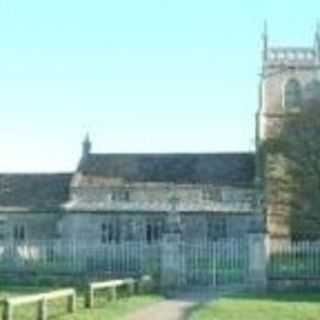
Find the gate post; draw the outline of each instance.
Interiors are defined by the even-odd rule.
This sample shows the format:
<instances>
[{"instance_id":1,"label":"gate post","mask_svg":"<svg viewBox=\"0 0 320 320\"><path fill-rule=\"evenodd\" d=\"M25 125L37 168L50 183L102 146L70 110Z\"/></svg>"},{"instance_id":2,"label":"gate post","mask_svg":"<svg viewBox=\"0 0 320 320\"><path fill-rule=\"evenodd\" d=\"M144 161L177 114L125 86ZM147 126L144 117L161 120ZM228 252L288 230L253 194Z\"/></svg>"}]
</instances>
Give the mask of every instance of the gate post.
<instances>
[{"instance_id":1,"label":"gate post","mask_svg":"<svg viewBox=\"0 0 320 320\"><path fill-rule=\"evenodd\" d=\"M183 251L181 247L181 228L180 213L176 209L176 204L179 199L173 198L172 201L172 209L167 214L165 227L165 231L163 235L163 239L161 243L161 267L160 284L163 289L177 289L180 285L184 283L184 264Z\"/></svg>"},{"instance_id":2,"label":"gate post","mask_svg":"<svg viewBox=\"0 0 320 320\"><path fill-rule=\"evenodd\" d=\"M267 288L267 271L269 256L269 234L265 231L259 230L261 231L251 231L248 235L248 278L249 284L252 289L265 291Z\"/></svg>"},{"instance_id":3,"label":"gate post","mask_svg":"<svg viewBox=\"0 0 320 320\"><path fill-rule=\"evenodd\" d=\"M162 242L161 255L161 287L164 289L175 289L179 286L181 274L182 271L180 261L181 261L180 242L180 234L165 234Z\"/></svg>"}]
</instances>

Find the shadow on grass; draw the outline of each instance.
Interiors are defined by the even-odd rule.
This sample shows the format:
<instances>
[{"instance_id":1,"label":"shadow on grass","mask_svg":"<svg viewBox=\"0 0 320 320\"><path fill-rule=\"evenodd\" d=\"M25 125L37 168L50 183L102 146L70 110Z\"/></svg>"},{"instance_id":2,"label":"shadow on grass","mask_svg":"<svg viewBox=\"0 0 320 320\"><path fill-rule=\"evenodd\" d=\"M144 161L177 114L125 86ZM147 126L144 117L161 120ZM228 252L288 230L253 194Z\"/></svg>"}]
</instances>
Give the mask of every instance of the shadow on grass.
<instances>
[{"instance_id":1,"label":"shadow on grass","mask_svg":"<svg viewBox=\"0 0 320 320\"><path fill-rule=\"evenodd\" d=\"M183 319L192 320L193 315L197 314L200 310L204 308L206 304L204 303L200 303L188 308L187 308L183 315Z\"/></svg>"},{"instance_id":2,"label":"shadow on grass","mask_svg":"<svg viewBox=\"0 0 320 320\"><path fill-rule=\"evenodd\" d=\"M239 314L239 319L282 319L283 315L285 319L320 319L320 318L314 316L314 310L320 310L320 291L308 290L301 291L301 289L296 291L291 290L283 292L251 293L230 293L222 294L210 301L197 304L187 309L184 315L184 319L190 320L201 319L212 319L214 310L218 310L217 313L219 319L235 319L234 317ZM297 318L294 310L300 303L299 312L303 314L306 313L306 318ZM217 303L217 309L215 309L215 303ZM250 312L251 317L247 317ZM252 317L252 313L256 314Z\"/></svg>"},{"instance_id":3,"label":"shadow on grass","mask_svg":"<svg viewBox=\"0 0 320 320\"><path fill-rule=\"evenodd\" d=\"M303 302L310 303L320 303L320 290L300 290L302 289L292 290L293 289L279 292L272 292L272 291L264 293L245 293L231 294L223 296L223 298L236 300L237 299L241 300L264 301L282 302L291 303Z\"/></svg>"}]
</instances>

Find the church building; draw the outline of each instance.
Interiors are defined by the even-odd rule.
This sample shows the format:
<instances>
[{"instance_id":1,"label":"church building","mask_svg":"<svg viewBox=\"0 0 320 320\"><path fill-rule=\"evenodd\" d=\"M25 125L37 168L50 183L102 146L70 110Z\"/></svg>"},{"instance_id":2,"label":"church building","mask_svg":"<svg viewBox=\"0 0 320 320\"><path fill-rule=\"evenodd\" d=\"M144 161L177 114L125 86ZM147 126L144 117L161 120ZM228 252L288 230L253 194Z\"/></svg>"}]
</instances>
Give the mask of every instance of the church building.
<instances>
[{"instance_id":1,"label":"church building","mask_svg":"<svg viewBox=\"0 0 320 320\"><path fill-rule=\"evenodd\" d=\"M94 153L89 136L83 141L82 154L75 172L56 174L0 174L0 240L11 240L20 241L54 239L81 240L104 244L126 241L145 241L149 243L161 240L170 219L176 219L176 228L184 241L213 240L224 238L240 238L255 229L261 230L267 228L271 233L284 223L268 204L261 178L264 169L259 160L259 148L268 137L276 134L277 123L290 112L299 112L302 105L303 96L318 92L317 68L320 63L320 34L319 29L316 34L314 47L277 47L269 46L268 35L265 31L260 92L260 102L256 118L256 132L257 152L209 153L129 154Z\"/></svg>"}]
</instances>

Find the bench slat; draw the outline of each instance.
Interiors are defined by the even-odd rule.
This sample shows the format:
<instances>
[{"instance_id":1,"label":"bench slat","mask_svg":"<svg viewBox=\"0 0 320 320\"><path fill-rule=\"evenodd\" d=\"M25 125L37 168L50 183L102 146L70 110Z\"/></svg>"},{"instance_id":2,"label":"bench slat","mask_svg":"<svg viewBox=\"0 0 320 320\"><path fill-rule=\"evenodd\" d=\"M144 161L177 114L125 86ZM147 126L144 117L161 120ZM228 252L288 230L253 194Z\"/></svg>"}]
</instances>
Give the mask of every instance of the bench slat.
<instances>
[{"instance_id":1,"label":"bench slat","mask_svg":"<svg viewBox=\"0 0 320 320\"><path fill-rule=\"evenodd\" d=\"M49 292L50 293L45 293L30 295L18 297L14 297L8 298L6 300L9 304L14 305L33 303L34 303L38 302L44 299L49 300L58 298L63 297L71 296L75 295L75 290L73 289L67 288L69 289L65 289Z\"/></svg>"},{"instance_id":2,"label":"bench slat","mask_svg":"<svg viewBox=\"0 0 320 320\"><path fill-rule=\"evenodd\" d=\"M135 283L135 280L130 278L122 280L113 280L105 282L96 282L90 283L90 288L93 289L98 289L107 288L118 287L124 285L132 284Z\"/></svg>"},{"instance_id":3,"label":"bench slat","mask_svg":"<svg viewBox=\"0 0 320 320\"><path fill-rule=\"evenodd\" d=\"M54 299L62 297L66 297L75 295L75 290L71 288L66 289L60 290L59 290L47 293L46 294L46 298L47 300Z\"/></svg>"},{"instance_id":4,"label":"bench slat","mask_svg":"<svg viewBox=\"0 0 320 320\"><path fill-rule=\"evenodd\" d=\"M35 303L40 301L44 299L45 295L46 294L33 294L35 295L31 295L18 297L7 298L7 303L11 305L17 305L24 304Z\"/></svg>"}]
</instances>

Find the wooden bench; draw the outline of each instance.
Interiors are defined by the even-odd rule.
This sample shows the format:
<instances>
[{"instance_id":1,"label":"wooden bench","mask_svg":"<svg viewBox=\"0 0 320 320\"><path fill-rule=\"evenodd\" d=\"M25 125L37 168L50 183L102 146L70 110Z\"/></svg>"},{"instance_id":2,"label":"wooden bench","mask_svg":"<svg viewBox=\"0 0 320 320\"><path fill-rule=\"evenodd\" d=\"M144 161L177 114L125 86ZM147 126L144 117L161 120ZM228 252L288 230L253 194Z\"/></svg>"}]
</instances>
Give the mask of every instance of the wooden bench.
<instances>
[{"instance_id":1,"label":"wooden bench","mask_svg":"<svg viewBox=\"0 0 320 320\"><path fill-rule=\"evenodd\" d=\"M123 286L126 286L130 295L134 294L136 281L132 278L128 278L126 279L112 280L104 282L93 282L89 284L89 286L85 302L85 307L90 308L94 307L94 295L95 291L103 289L109 289L111 295L111 299L114 300L117 298L117 293L116 289Z\"/></svg>"},{"instance_id":2,"label":"wooden bench","mask_svg":"<svg viewBox=\"0 0 320 320\"><path fill-rule=\"evenodd\" d=\"M94 294L96 290L105 289L109 289L111 295L111 299L114 300L117 298L117 292L116 290L118 287L127 286L129 294L132 295L135 293L135 287L137 287L138 293L143 293L146 289L150 289L152 284L152 276L145 275L138 279L129 278L125 279L121 279L113 280L102 282L95 282L89 283L88 290L85 301L85 308L92 308L94 305Z\"/></svg>"},{"instance_id":3,"label":"wooden bench","mask_svg":"<svg viewBox=\"0 0 320 320\"><path fill-rule=\"evenodd\" d=\"M46 293L36 294L24 296L7 298L5 299L4 304L3 320L14 320L13 313L14 307L21 305L37 303L38 305L37 320L48 320L48 301L66 297L67 299L67 312L71 313L75 312L76 306L76 293L74 289L69 288L67 289L57 290L52 292Z\"/></svg>"}]
</instances>

